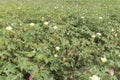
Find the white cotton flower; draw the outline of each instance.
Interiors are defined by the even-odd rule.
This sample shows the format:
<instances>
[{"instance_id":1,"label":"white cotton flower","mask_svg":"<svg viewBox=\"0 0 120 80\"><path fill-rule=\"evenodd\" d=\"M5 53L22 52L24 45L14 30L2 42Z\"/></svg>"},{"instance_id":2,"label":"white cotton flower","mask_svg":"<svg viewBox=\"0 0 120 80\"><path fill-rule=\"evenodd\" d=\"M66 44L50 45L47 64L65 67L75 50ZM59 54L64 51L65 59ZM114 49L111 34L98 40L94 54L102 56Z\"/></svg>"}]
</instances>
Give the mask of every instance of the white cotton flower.
<instances>
[{"instance_id":1,"label":"white cotton flower","mask_svg":"<svg viewBox=\"0 0 120 80\"><path fill-rule=\"evenodd\" d=\"M105 57L101 57L101 61L103 62L107 62L107 59Z\"/></svg>"},{"instance_id":2,"label":"white cotton flower","mask_svg":"<svg viewBox=\"0 0 120 80\"><path fill-rule=\"evenodd\" d=\"M33 23L28 24L31 26L32 26L36 25Z\"/></svg>"},{"instance_id":3,"label":"white cotton flower","mask_svg":"<svg viewBox=\"0 0 120 80\"><path fill-rule=\"evenodd\" d=\"M114 30L115 29L112 29L112 33Z\"/></svg>"},{"instance_id":4,"label":"white cotton flower","mask_svg":"<svg viewBox=\"0 0 120 80\"><path fill-rule=\"evenodd\" d=\"M99 17L99 19L103 19L103 17Z\"/></svg>"},{"instance_id":5,"label":"white cotton flower","mask_svg":"<svg viewBox=\"0 0 120 80\"><path fill-rule=\"evenodd\" d=\"M97 33L97 35L101 36L102 34L101 33Z\"/></svg>"},{"instance_id":6,"label":"white cotton flower","mask_svg":"<svg viewBox=\"0 0 120 80\"><path fill-rule=\"evenodd\" d=\"M44 25L48 25L50 23L48 22L44 22Z\"/></svg>"},{"instance_id":7,"label":"white cotton flower","mask_svg":"<svg viewBox=\"0 0 120 80\"><path fill-rule=\"evenodd\" d=\"M45 18L44 17L40 18L42 19L43 22Z\"/></svg>"},{"instance_id":8,"label":"white cotton flower","mask_svg":"<svg viewBox=\"0 0 120 80\"><path fill-rule=\"evenodd\" d=\"M60 7L56 6L55 5L55 9L58 9Z\"/></svg>"},{"instance_id":9,"label":"white cotton flower","mask_svg":"<svg viewBox=\"0 0 120 80\"><path fill-rule=\"evenodd\" d=\"M59 27L55 26L52 28L56 29Z\"/></svg>"},{"instance_id":10,"label":"white cotton flower","mask_svg":"<svg viewBox=\"0 0 120 80\"><path fill-rule=\"evenodd\" d=\"M12 27L11 26L8 26L7 25L6 30L11 31L12 29Z\"/></svg>"},{"instance_id":11,"label":"white cotton flower","mask_svg":"<svg viewBox=\"0 0 120 80\"><path fill-rule=\"evenodd\" d=\"M85 19L83 18L85 17L81 16L82 19Z\"/></svg>"},{"instance_id":12,"label":"white cotton flower","mask_svg":"<svg viewBox=\"0 0 120 80\"><path fill-rule=\"evenodd\" d=\"M57 53L56 55L55 53L54 57L58 57Z\"/></svg>"},{"instance_id":13,"label":"white cotton flower","mask_svg":"<svg viewBox=\"0 0 120 80\"><path fill-rule=\"evenodd\" d=\"M70 33L67 33L68 36Z\"/></svg>"},{"instance_id":14,"label":"white cotton flower","mask_svg":"<svg viewBox=\"0 0 120 80\"><path fill-rule=\"evenodd\" d=\"M75 6L80 8L82 7L78 7L80 6L78 5Z\"/></svg>"},{"instance_id":15,"label":"white cotton flower","mask_svg":"<svg viewBox=\"0 0 120 80\"><path fill-rule=\"evenodd\" d=\"M97 36L93 35L92 34L92 38L95 38Z\"/></svg>"},{"instance_id":16,"label":"white cotton flower","mask_svg":"<svg viewBox=\"0 0 120 80\"><path fill-rule=\"evenodd\" d=\"M21 9L21 7L18 7L18 9Z\"/></svg>"},{"instance_id":17,"label":"white cotton flower","mask_svg":"<svg viewBox=\"0 0 120 80\"><path fill-rule=\"evenodd\" d=\"M20 23L19 25L21 26L23 24Z\"/></svg>"},{"instance_id":18,"label":"white cotton flower","mask_svg":"<svg viewBox=\"0 0 120 80\"><path fill-rule=\"evenodd\" d=\"M117 56L120 57L120 54Z\"/></svg>"},{"instance_id":19,"label":"white cotton flower","mask_svg":"<svg viewBox=\"0 0 120 80\"><path fill-rule=\"evenodd\" d=\"M36 51L34 50L31 52L36 53Z\"/></svg>"},{"instance_id":20,"label":"white cotton flower","mask_svg":"<svg viewBox=\"0 0 120 80\"><path fill-rule=\"evenodd\" d=\"M96 76L98 75L93 75L93 76L89 78L92 80L100 80L100 77Z\"/></svg>"},{"instance_id":21,"label":"white cotton flower","mask_svg":"<svg viewBox=\"0 0 120 80\"><path fill-rule=\"evenodd\" d=\"M10 24L13 26L16 24L14 23Z\"/></svg>"},{"instance_id":22,"label":"white cotton flower","mask_svg":"<svg viewBox=\"0 0 120 80\"><path fill-rule=\"evenodd\" d=\"M55 47L55 50L58 51L60 50L60 47L56 46L58 47Z\"/></svg>"},{"instance_id":23,"label":"white cotton flower","mask_svg":"<svg viewBox=\"0 0 120 80\"><path fill-rule=\"evenodd\" d=\"M115 34L115 37L117 37L117 34Z\"/></svg>"}]
</instances>

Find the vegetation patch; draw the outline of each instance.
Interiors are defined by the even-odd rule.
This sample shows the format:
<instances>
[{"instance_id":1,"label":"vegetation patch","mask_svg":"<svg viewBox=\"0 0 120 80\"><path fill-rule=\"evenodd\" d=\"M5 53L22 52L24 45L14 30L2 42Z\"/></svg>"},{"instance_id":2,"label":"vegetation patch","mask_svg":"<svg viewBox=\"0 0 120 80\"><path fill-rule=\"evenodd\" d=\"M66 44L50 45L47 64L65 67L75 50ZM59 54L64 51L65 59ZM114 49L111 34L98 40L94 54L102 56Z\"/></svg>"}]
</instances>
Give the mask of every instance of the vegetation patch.
<instances>
[{"instance_id":1,"label":"vegetation patch","mask_svg":"<svg viewBox=\"0 0 120 80\"><path fill-rule=\"evenodd\" d=\"M87 0L41 0L11 1L13 0L7 1L0 6L0 80L120 80L120 11L119 0L114 1L96 0L89 1Z\"/></svg>"}]
</instances>

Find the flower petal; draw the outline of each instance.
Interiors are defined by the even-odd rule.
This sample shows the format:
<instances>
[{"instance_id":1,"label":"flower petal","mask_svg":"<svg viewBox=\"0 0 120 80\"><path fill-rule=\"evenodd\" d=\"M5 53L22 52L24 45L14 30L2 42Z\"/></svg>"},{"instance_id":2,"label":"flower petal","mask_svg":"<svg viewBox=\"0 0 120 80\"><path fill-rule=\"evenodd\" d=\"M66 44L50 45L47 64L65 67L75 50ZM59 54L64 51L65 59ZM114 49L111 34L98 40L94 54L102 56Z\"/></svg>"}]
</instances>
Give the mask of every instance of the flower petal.
<instances>
[{"instance_id":1,"label":"flower petal","mask_svg":"<svg viewBox=\"0 0 120 80\"><path fill-rule=\"evenodd\" d=\"M110 69L109 73L112 77L113 76L115 72L114 69Z\"/></svg>"},{"instance_id":2,"label":"flower petal","mask_svg":"<svg viewBox=\"0 0 120 80\"><path fill-rule=\"evenodd\" d=\"M33 78L31 74L29 77L29 80L33 80Z\"/></svg>"}]
</instances>

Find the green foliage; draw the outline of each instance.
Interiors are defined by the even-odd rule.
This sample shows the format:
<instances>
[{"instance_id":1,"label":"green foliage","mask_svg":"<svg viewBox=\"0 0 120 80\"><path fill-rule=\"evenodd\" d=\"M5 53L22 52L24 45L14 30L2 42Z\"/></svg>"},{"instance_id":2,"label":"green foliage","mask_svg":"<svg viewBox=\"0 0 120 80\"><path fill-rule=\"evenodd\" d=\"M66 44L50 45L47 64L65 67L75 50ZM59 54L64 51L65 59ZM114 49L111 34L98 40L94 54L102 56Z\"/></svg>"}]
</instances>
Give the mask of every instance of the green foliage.
<instances>
[{"instance_id":1,"label":"green foliage","mask_svg":"<svg viewBox=\"0 0 120 80\"><path fill-rule=\"evenodd\" d=\"M12 4L4 4L0 9L0 80L28 80L31 75L34 80L90 80L91 75L97 75L103 80L119 80L120 78L120 49L120 8L118 2L120 1L113 2L115 1L94 0L90 1L86 0L56 0L36 0L36 2L30 1L29 2L25 1L18 1L22 4L15 2L10 3ZM115 74L111 76L110 70L114 68Z\"/></svg>"}]
</instances>

